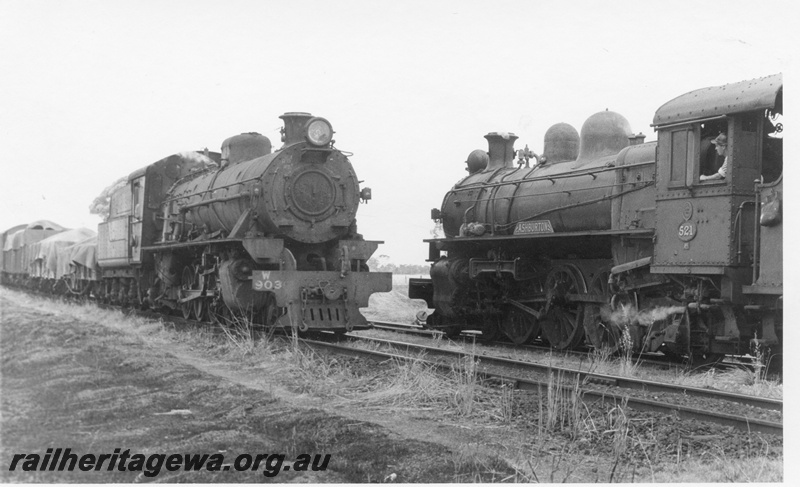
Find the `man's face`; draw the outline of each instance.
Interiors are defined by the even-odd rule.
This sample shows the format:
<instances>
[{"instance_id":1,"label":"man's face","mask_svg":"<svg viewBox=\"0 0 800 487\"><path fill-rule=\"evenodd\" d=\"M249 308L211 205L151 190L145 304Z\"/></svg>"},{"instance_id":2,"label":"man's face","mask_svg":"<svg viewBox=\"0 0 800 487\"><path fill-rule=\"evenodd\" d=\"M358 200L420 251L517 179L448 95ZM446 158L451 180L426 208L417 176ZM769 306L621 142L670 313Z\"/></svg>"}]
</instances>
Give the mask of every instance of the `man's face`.
<instances>
[{"instance_id":1,"label":"man's face","mask_svg":"<svg viewBox=\"0 0 800 487\"><path fill-rule=\"evenodd\" d=\"M726 144L718 144L714 147L716 147L716 150L719 155L724 155L726 150Z\"/></svg>"}]
</instances>

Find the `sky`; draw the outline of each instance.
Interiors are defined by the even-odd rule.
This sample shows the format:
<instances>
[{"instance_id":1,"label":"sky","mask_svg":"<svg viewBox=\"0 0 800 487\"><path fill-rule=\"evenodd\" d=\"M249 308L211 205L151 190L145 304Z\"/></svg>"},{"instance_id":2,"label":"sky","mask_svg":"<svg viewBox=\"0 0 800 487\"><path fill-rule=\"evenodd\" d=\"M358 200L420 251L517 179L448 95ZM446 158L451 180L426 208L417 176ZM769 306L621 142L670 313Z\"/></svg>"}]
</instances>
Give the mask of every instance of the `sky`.
<instances>
[{"instance_id":1,"label":"sky","mask_svg":"<svg viewBox=\"0 0 800 487\"><path fill-rule=\"evenodd\" d=\"M372 190L373 200L359 208L358 229L368 239L386 241L377 251L399 264L424 264L433 225L429 210L440 207L444 193L466 174L464 160L473 149L487 149L485 133L512 132L519 136L516 145L541 153L546 128L563 121L579 128L592 113L608 109L626 116L633 130L653 141L652 118L658 106L687 91L787 71L799 41L796 29L783 28L792 3L775 1L686 1L655 2L597 1L308 1L202 0L180 1L0 0L0 142L4 151L0 181L0 229L44 218L68 227L96 228L99 218L88 213L89 204L110 182L171 154L189 150L218 150L224 138L244 132L259 131L279 146L280 114L302 110L328 119L334 126L336 147L349 152L359 179Z\"/></svg>"}]
</instances>

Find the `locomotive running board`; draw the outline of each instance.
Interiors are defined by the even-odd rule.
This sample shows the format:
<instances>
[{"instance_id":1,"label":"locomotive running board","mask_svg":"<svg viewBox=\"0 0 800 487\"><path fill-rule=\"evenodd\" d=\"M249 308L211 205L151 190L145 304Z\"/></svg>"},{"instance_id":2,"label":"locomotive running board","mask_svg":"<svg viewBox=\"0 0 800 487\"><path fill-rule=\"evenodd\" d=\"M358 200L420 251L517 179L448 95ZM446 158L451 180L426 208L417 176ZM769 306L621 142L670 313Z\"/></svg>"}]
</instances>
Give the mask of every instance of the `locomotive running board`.
<instances>
[{"instance_id":1,"label":"locomotive running board","mask_svg":"<svg viewBox=\"0 0 800 487\"><path fill-rule=\"evenodd\" d=\"M643 238L647 238L652 237L655 233L655 229L623 229L619 230L607 230L576 232L570 232L539 234L507 235L491 235L479 237L460 237L448 238L426 239L422 241L429 243L438 243L479 242L516 240L544 239L557 238L569 238L593 236L599 237L612 236L625 236Z\"/></svg>"}]
</instances>

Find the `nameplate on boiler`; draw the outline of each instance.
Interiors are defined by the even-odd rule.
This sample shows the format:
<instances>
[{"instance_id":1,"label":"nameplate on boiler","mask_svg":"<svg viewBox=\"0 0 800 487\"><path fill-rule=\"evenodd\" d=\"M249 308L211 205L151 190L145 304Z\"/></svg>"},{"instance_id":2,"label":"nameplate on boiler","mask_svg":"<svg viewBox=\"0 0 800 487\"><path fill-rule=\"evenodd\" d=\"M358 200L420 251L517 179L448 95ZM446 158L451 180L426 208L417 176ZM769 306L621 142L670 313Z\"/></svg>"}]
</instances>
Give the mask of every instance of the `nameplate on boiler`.
<instances>
[{"instance_id":1,"label":"nameplate on boiler","mask_svg":"<svg viewBox=\"0 0 800 487\"><path fill-rule=\"evenodd\" d=\"M531 221L519 222L517 223L514 231L514 235L537 234L543 234L554 233L554 230L549 220L541 220L539 221Z\"/></svg>"}]
</instances>

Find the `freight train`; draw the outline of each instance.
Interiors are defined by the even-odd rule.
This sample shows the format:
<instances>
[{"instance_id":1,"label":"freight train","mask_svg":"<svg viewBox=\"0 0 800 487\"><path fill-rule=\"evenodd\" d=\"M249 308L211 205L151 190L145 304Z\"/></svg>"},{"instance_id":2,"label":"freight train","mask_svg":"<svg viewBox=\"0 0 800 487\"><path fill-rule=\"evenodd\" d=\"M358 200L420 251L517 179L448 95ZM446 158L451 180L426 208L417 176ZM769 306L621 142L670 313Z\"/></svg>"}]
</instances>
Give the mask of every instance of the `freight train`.
<instances>
[{"instance_id":1,"label":"freight train","mask_svg":"<svg viewBox=\"0 0 800 487\"><path fill-rule=\"evenodd\" d=\"M447 192L440 208L432 210L432 218L443 227L445 237L429 239L430 278L410 281L409 297L423 299L434 312L425 319L426 326L452 333L475 328L489 339L503 333L517 344L540 338L557 350L587 345L599 349L665 353L708 360L723 354L747 353L753 345L779 350L782 339L782 162L782 75L691 91L664 104L654 114L653 125L658 141L644 143L644 135L634 135L626 118L609 110L590 115L579 132L564 122L552 126L545 134L542 154L514 150L515 134L498 132L486 135L489 151L475 150L466 160L468 175Z\"/></svg>"},{"instance_id":2,"label":"freight train","mask_svg":"<svg viewBox=\"0 0 800 487\"><path fill-rule=\"evenodd\" d=\"M356 215L360 202L371 199L371 189L361 187L346 153L334 148L332 126L326 119L301 112L283 114L282 147L272 152L271 140L257 133L245 133L224 140L220 153L204 151L175 154L135 171L111 195L107 220L99 225L95 240L73 239L53 253L53 272L40 271L47 258L40 249L50 247L66 230L51 222L42 221L9 229L2 236L2 281L90 296L109 303L179 311L188 319L219 321L239 316L267 326L342 332L369 326L359 309L367 306L371 293L391 291L391 273L370 272L366 263L382 241L367 241L357 232Z\"/></svg>"}]
</instances>

